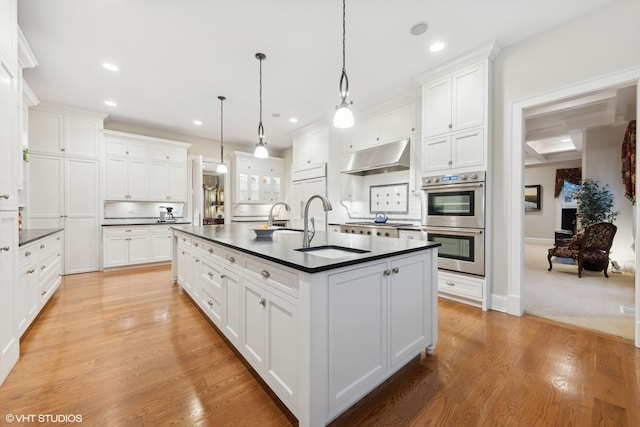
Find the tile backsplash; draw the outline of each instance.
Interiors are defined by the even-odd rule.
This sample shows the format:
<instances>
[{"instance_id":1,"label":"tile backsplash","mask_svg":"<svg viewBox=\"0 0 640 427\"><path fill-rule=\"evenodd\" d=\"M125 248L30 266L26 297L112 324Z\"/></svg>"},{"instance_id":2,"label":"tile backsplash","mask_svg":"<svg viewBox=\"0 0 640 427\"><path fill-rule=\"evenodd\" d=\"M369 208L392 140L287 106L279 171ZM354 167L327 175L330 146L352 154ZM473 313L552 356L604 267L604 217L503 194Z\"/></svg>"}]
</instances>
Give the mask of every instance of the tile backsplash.
<instances>
[{"instance_id":1,"label":"tile backsplash","mask_svg":"<svg viewBox=\"0 0 640 427\"><path fill-rule=\"evenodd\" d=\"M173 213L176 218L182 218L184 215L184 203L151 202L131 201L104 201L104 219L111 219L148 218L159 218L161 210L166 211L165 207L173 207Z\"/></svg>"}]
</instances>

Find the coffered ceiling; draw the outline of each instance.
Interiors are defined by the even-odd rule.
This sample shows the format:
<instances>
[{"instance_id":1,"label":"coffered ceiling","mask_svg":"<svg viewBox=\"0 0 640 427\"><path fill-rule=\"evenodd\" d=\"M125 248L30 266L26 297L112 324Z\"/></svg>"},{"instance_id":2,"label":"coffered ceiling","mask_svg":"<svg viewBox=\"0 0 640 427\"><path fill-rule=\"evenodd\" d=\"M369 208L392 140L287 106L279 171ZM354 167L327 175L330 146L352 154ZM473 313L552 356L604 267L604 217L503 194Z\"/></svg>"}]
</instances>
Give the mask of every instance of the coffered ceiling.
<instances>
[{"instance_id":1,"label":"coffered ceiling","mask_svg":"<svg viewBox=\"0 0 640 427\"><path fill-rule=\"evenodd\" d=\"M282 148L290 146L293 131L322 118L328 119L339 101L338 90L342 56L342 3L338 0L245 0L239 1L193 0L19 0L19 24L38 61L38 66L25 72L27 82L42 101L109 113L109 120L163 130L168 132L218 140L220 135L220 107L217 95L225 95L225 141L252 146L257 142L258 108L258 63L254 53L263 52L267 57L263 64L263 119L268 147ZM346 66L350 81L350 95L356 113L395 96L420 92L414 77L455 57L495 41L504 47L549 29L614 0L454 0L348 0L346 16ZM409 30L422 21L428 25L427 33L415 36ZM437 54L427 50L434 41L442 41L446 46ZM103 68L105 62L118 65L117 73ZM104 101L114 101L118 106L107 106Z\"/></svg>"}]
</instances>

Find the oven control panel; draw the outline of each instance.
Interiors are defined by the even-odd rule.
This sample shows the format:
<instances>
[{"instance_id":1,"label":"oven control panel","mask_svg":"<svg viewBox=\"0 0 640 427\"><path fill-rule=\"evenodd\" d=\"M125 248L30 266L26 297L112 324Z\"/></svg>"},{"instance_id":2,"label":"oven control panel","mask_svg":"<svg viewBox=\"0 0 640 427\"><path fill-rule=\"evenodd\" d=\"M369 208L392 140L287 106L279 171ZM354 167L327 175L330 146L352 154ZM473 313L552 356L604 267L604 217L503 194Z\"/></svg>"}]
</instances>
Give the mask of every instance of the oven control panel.
<instances>
[{"instance_id":1,"label":"oven control panel","mask_svg":"<svg viewBox=\"0 0 640 427\"><path fill-rule=\"evenodd\" d=\"M486 174L485 171L477 171L475 172L469 172L461 174L453 175L443 175L423 177L422 180L422 186L437 185L458 184L472 182L484 182Z\"/></svg>"}]
</instances>

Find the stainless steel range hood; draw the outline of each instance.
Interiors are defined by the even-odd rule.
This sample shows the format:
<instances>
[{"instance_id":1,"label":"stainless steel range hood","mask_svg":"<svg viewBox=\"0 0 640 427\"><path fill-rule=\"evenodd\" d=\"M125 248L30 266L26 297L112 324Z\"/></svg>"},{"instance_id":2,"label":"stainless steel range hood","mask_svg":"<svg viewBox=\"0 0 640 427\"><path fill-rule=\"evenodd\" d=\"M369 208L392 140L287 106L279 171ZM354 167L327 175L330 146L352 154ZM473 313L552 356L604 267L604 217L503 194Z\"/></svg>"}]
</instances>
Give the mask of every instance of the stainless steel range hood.
<instances>
[{"instance_id":1,"label":"stainless steel range hood","mask_svg":"<svg viewBox=\"0 0 640 427\"><path fill-rule=\"evenodd\" d=\"M361 175L368 175L395 171L406 170L410 168L410 140L409 138L398 141L384 144L350 153L345 162L342 173Z\"/></svg>"}]
</instances>

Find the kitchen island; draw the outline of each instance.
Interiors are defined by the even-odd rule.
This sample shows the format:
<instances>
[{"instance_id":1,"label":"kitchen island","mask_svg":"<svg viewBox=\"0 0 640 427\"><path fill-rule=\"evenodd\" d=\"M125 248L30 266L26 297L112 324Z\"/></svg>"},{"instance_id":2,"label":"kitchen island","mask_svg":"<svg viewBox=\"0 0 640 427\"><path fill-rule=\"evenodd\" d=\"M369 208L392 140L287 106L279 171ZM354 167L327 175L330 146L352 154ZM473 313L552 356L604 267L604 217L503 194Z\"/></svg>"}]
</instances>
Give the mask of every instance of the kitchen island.
<instances>
[{"instance_id":1,"label":"kitchen island","mask_svg":"<svg viewBox=\"0 0 640 427\"><path fill-rule=\"evenodd\" d=\"M321 426L327 424L423 351L432 352L437 339L437 243L333 233L316 233L309 250L302 247L303 233L285 229L277 231L269 238L259 238L246 226L235 224L221 226L173 226L172 271L174 279L187 293L298 419L301 426Z\"/></svg>"}]
</instances>

